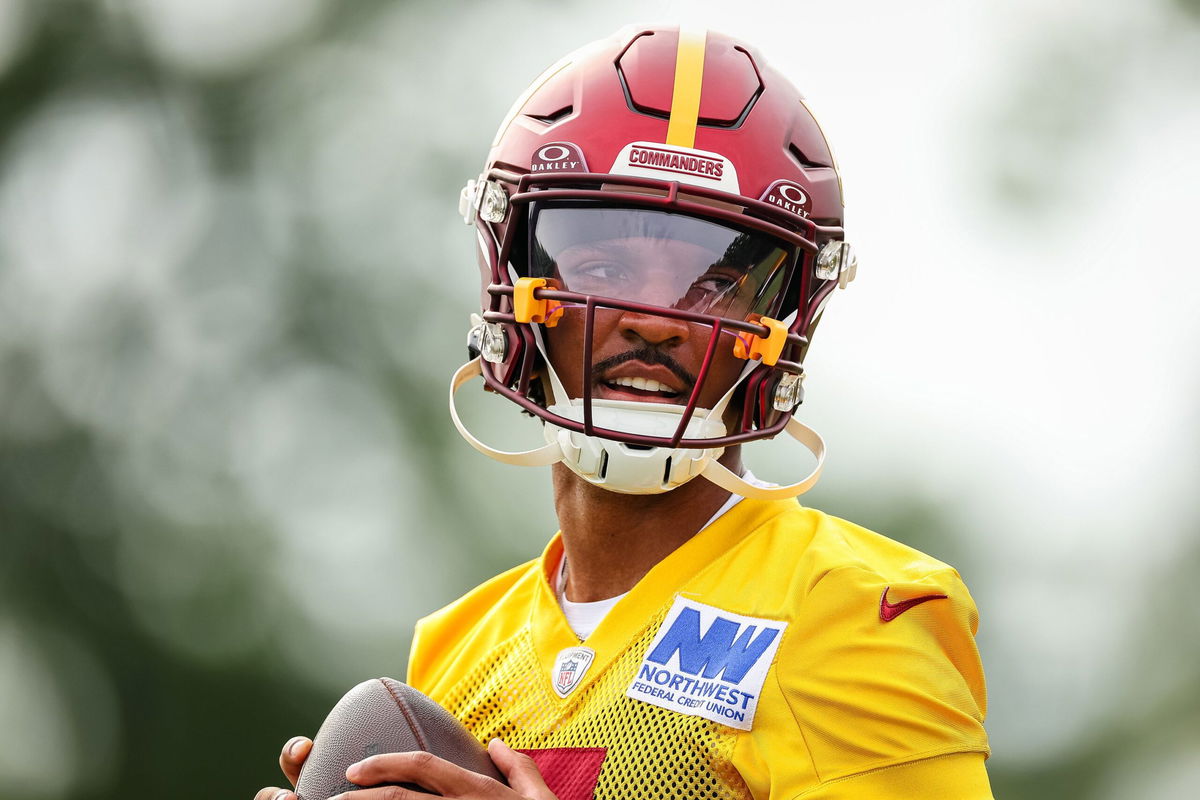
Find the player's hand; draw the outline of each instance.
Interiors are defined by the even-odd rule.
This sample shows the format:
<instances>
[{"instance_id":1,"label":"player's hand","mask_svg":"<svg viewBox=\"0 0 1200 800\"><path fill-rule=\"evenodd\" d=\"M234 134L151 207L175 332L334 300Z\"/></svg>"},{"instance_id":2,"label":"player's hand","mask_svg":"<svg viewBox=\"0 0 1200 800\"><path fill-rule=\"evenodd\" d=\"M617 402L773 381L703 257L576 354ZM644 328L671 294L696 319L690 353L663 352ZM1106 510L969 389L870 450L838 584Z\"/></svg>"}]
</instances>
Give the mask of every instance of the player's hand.
<instances>
[{"instance_id":1,"label":"player's hand","mask_svg":"<svg viewBox=\"0 0 1200 800\"><path fill-rule=\"evenodd\" d=\"M288 781L295 787L302 767L312 748L312 741L306 737L298 736L289 740L284 746L279 758L279 765ZM277 787L264 787L256 793L254 800L299 800L294 792Z\"/></svg>"},{"instance_id":2,"label":"player's hand","mask_svg":"<svg viewBox=\"0 0 1200 800\"><path fill-rule=\"evenodd\" d=\"M354 764L346 772L347 779L359 786L372 787L341 794L329 800L422 800L429 795L395 786L377 787L381 783L407 783L419 785L444 797L460 800L558 800L546 784L532 759L511 749L499 739L493 739L488 746L489 754L510 785L506 787L498 781L458 766L425 751L375 755Z\"/></svg>"}]
</instances>

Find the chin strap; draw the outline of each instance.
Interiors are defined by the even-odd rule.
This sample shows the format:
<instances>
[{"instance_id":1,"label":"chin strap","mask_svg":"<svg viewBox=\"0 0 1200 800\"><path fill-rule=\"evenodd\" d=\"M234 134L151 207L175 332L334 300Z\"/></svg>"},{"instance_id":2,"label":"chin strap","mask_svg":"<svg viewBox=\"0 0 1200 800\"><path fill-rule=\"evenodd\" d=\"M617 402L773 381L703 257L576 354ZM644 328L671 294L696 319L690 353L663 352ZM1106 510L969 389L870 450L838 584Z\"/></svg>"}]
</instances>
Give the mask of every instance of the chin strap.
<instances>
[{"instance_id":1,"label":"chin strap","mask_svg":"<svg viewBox=\"0 0 1200 800\"><path fill-rule=\"evenodd\" d=\"M807 477L797 483L771 487L761 487L750 484L712 458L699 474L709 481L734 494L747 498L768 500L793 498L809 490L819 479L826 453L824 441L818 433L792 417L784 430L817 457L817 464ZM534 449L523 451L501 451L486 445L470 432L460 418L455 403L455 395L462 385L483 374L480 359L476 358L461 366L453 375L449 393L449 407L452 420L459 433L476 450L500 462L520 466L549 466L564 460L562 446L556 441Z\"/></svg>"},{"instance_id":2,"label":"chin strap","mask_svg":"<svg viewBox=\"0 0 1200 800\"><path fill-rule=\"evenodd\" d=\"M710 460L701 472L700 476L736 495L753 499L769 500L793 498L809 490L819 479L826 453L824 441L818 433L792 417L784 430L817 457L817 464L807 477L797 483L779 486L761 487L750 484L714 459Z\"/></svg>"},{"instance_id":3,"label":"chin strap","mask_svg":"<svg viewBox=\"0 0 1200 800\"><path fill-rule=\"evenodd\" d=\"M461 366L455 373L452 379L449 395L449 407L452 420L459 433L470 445L483 454L503 463L520 466L549 466L562 460L563 454L560 444L556 441L532 450L514 452L497 450L485 444L472 434L461 420L455 405L455 394L461 386L474 378L483 375L479 357Z\"/></svg>"}]
</instances>

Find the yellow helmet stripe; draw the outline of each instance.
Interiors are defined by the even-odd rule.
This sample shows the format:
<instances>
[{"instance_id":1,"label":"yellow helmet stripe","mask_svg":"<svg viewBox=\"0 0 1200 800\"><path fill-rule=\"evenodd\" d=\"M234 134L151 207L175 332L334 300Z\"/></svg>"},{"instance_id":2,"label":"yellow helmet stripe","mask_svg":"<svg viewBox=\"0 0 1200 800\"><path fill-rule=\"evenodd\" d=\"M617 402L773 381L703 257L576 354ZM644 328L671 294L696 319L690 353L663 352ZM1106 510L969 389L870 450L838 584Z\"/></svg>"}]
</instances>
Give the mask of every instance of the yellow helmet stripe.
<instances>
[{"instance_id":1,"label":"yellow helmet stripe","mask_svg":"<svg viewBox=\"0 0 1200 800\"><path fill-rule=\"evenodd\" d=\"M672 98L666 144L690 148L694 147L699 111L707 31L702 28L690 28L680 25Z\"/></svg>"}]
</instances>

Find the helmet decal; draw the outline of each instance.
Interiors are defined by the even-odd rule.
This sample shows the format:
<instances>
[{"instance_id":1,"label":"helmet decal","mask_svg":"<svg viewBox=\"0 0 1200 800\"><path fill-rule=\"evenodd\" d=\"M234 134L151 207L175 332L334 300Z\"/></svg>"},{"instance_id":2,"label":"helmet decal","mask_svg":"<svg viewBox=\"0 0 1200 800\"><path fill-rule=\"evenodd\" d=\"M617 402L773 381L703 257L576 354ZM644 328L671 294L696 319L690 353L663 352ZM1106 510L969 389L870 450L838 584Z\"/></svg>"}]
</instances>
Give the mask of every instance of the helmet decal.
<instances>
[{"instance_id":1,"label":"helmet decal","mask_svg":"<svg viewBox=\"0 0 1200 800\"><path fill-rule=\"evenodd\" d=\"M731 161L718 153L646 142L634 142L625 146L620 152L610 170L612 174L639 176L674 181L736 193L740 191L736 169Z\"/></svg>"},{"instance_id":2,"label":"helmet decal","mask_svg":"<svg viewBox=\"0 0 1200 800\"><path fill-rule=\"evenodd\" d=\"M805 218L809 217L811 209L811 199L808 193L795 182L787 180L777 180L769 186L760 199L784 209L792 213Z\"/></svg>"},{"instance_id":3,"label":"helmet decal","mask_svg":"<svg viewBox=\"0 0 1200 800\"><path fill-rule=\"evenodd\" d=\"M696 30L681 26L679 31L671 106L666 140L666 144L686 148L694 146L699 115L704 66L707 31L703 29Z\"/></svg>"},{"instance_id":4,"label":"helmet decal","mask_svg":"<svg viewBox=\"0 0 1200 800\"><path fill-rule=\"evenodd\" d=\"M531 161L530 172L588 172L587 162L580 148L575 144L568 142L553 142L542 146L534 152Z\"/></svg>"}]
</instances>

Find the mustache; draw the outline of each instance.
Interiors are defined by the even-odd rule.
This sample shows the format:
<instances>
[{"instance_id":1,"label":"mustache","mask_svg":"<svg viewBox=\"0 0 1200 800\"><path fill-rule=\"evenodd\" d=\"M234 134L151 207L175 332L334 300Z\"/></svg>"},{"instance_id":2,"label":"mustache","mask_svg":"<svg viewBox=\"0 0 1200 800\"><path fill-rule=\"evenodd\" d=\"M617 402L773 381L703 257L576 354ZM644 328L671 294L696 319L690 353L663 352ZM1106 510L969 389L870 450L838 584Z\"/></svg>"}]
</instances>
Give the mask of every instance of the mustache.
<instances>
[{"instance_id":1,"label":"mustache","mask_svg":"<svg viewBox=\"0 0 1200 800\"><path fill-rule=\"evenodd\" d=\"M593 365L592 374L597 377L627 362L636 360L651 365L661 365L666 367L689 389L695 385L695 377L688 372L682 365L661 349L647 346L636 350L628 351L603 360Z\"/></svg>"}]
</instances>

